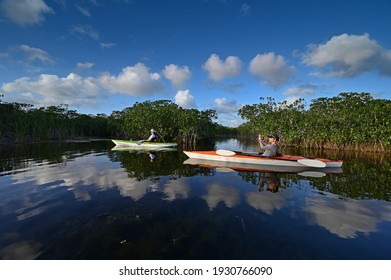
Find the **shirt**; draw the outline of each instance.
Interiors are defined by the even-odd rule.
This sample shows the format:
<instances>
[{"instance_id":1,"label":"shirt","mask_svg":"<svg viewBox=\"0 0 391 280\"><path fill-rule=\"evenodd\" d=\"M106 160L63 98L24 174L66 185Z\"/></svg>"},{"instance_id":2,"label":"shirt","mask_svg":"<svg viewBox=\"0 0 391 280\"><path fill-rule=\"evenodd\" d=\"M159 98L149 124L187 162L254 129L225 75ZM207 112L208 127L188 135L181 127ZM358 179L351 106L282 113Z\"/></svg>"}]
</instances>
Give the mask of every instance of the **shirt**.
<instances>
[{"instance_id":1,"label":"shirt","mask_svg":"<svg viewBox=\"0 0 391 280\"><path fill-rule=\"evenodd\" d=\"M267 157L271 157L275 156L278 150L278 145L276 144L267 144L265 141L261 140L259 141L261 149L263 149L266 151L261 155Z\"/></svg>"}]
</instances>

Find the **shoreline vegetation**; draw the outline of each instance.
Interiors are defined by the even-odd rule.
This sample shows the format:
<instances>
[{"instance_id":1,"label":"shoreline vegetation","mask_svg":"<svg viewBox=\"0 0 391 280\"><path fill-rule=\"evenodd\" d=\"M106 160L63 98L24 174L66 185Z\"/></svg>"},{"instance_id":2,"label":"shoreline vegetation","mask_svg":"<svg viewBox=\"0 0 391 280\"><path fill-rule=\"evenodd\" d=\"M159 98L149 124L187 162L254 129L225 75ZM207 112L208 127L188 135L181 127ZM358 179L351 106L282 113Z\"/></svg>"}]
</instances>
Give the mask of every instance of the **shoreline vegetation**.
<instances>
[{"instance_id":1,"label":"shoreline vegetation","mask_svg":"<svg viewBox=\"0 0 391 280\"><path fill-rule=\"evenodd\" d=\"M81 114L74 110L69 110L67 105L63 104L55 106L36 108L32 105L21 103L5 103L0 101L0 145L10 145L20 143L27 143L51 141L82 141L90 139L108 139L112 138L127 139L143 139L148 135L150 128L156 129L162 140L168 142L175 141L187 147L195 147L196 142L204 140L217 135L244 138L249 138L260 133L266 135L272 132L280 136L280 146L295 146L304 148L319 149L365 151L391 153L391 100L375 99L368 93L341 93L336 97L314 99L308 106L304 103L304 99L300 99L289 105L286 101L276 103L272 97L265 98L261 97L259 104L245 105L238 111L238 115L244 119L245 123L236 128L225 127L215 122L218 117L216 110L209 110L185 109L168 100L136 102L132 107L128 107L121 111L113 111L110 116L103 114L91 115Z\"/></svg>"},{"instance_id":2,"label":"shoreline vegetation","mask_svg":"<svg viewBox=\"0 0 391 280\"><path fill-rule=\"evenodd\" d=\"M113 111L111 115L100 114L94 115L81 114L74 110L69 110L67 104L37 108L30 104L18 103L5 103L0 101L0 145L7 145L38 142L79 140L95 138L100 139L143 139L149 135L151 127L157 131L162 141L168 142L175 141L195 145L196 141L212 135L236 135L236 129L223 126L213 121L218 117L215 110L200 111L196 109L184 109L168 100L138 102L122 111Z\"/></svg>"},{"instance_id":3,"label":"shoreline vegetation","mask_svg":"<svg viewBox=\"0 0 391 280\"><path fill-rule=\"evenodd\" d=\"M320 98L313 100L308 106L304 103L304 99L300 99L289 105L286 101L276 103L273 98L260 98L261 103L243 106L238 113L246 122L238 128L239 135L267 134L273 132L279 136L281 145L293 146L316 149L345 150L379 152L391 153L391 100L375 99L368 93L341 93L337 96L330 98Z\"/></svg>"}]
</instances>

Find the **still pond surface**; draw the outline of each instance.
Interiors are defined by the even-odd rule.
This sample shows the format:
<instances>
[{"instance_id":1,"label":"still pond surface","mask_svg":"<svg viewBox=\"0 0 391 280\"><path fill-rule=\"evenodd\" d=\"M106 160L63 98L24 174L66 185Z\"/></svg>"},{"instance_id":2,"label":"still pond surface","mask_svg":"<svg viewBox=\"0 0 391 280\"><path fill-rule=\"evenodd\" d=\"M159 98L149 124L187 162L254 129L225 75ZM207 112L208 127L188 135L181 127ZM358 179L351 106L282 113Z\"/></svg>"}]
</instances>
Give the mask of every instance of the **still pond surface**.
<instances>
[{"instance_id":1,"label":"still pond surface","mask_svg":"<svg viewBox=\"0 0 391 280\"><path fill-rule=\"evenodd\" d=\"M83 143L39 144L0 148L0 259L231 259L391 259L391 202L390 157L385 155L326 152L317 155L314 151L294 151L285 149L284 152L337 158L345 160L341 173L312 177L294 173L249 172L184 164L187 158L180 147L177 151L162 151L152 154L145 151L115 151L111 141L97 141ZM230 139L214 142L196 149L225 149L257 151L256 144Z\"/></svg>"}]
</instances>

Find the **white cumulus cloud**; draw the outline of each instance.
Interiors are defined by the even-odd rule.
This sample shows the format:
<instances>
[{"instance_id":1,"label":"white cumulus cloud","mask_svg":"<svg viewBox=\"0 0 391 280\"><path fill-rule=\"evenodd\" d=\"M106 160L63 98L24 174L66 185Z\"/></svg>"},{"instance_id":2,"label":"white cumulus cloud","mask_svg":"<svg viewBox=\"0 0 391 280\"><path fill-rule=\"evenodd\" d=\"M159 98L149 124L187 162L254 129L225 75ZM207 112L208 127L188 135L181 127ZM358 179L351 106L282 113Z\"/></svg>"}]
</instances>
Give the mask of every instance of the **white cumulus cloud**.
<instances>
[{"instance_id":1,"label":"white cumulus cloud","mask_svg":"<svg viewBox=\"0 0 391 280\"><path fill-rule=\"evenodd\" d=\"M375 70L384 75L391 76L391 52L383 48L375 41L371 39L368 34L360 35L350 35L345 33L337 36L333 36L330 40L323 44L315 45L313 44L308 46L308 51L303 57L303 63L307 65L317 67L321 72L331 76L342 78L347 78L356 76L364 72Z\"/></svg>"},{"instance_id":2,"label":"white cumulus cloud","mask_svg":"<svg viewBox=\"0 0 391 280\"><path fill-rule=\"evenodd\" d=\"M195 108L196 106L196 104L194 96L190 94L189 90L179 90L176 95L175 98L175 103L181 107L184 108Z\"/></svg>"},{"instance_id":3,"label":"white cumulus cloud","mask_svg":"<svg viewBox=\"0 0 391 280\"><path fill-rule=\"evenodd\" d=\"M262 54L258 54L251 60L249 68L249 72L259 79L264 85L269 86L273 88L277 88L287 82L293 73L294 69L286 63L284 58L280 55L276 55L272 52Z\"/></svg>"},{"instance_id":4,"label":"white cumulus cloud","mask_svg":"<svg viewBox=\"0 0 391 280\"><path fill-rule=\"evenodd\" d=\"M0 92L4 92L4 101L11 100L13 102L19 102L32 104L36 106L45 106L63 104L79 107L79 106L96 107L99 98L106 98L108 94L107 91L117 94L123 94L133 96L148 96L163 89L163 84L160 75L156 73L150 73L148 68L143 64L139 63L134 66L130 66L123 69L119 75L113 75L109 73L104 73L98 77L83 77L75 73L71 73L64 77L60 77L56 75L42 74L35 79L28 77L22 77L11 82L0 85ZM78 70L87 69L93 66L92 62L78 63Z\"/></svg>"},{"instance_id":5,"label":"white cumulus cloud","mask_svg":"<svg viewBox=\"0 0 391 280\"><path fill-rule=\"evenodd\" d=\"M129 66L123 69L121 73L117 76L113 75L109 73L105 73L100 76L98 80L100 85L108 90L113 93L121 93L126 94L132 96L147 96L159 91L163 88L163 85L161 77L158 73L150 73L148 68L142 63L138 63L133 66Z\"/></svg>"},{"instance_id":6,"label":"white cumulus cloud","mask_svg":"<svg viewBox=\"0 0 391 280\"><path fill-rule=\"evenodd\" d=\"M59 77L55 75L43 74L41 75L35 80L25 77L21 78L9 83L4 83L0 89L6 93L6 97L9 95L13 95L16 102L22 101L28 103L43 106L66 104L76 106L86 105L89 106L94 106L95 103L94 98L100 95L100 90L93 78L83 78L71 72L67 77Z\"/></svg>"},{"instance_id":7,"label":"white cumulus cloud","mask_svg":"<svg viewBox=\"0 0 391 280\"><path fill-rule=\"evenodd\" d=\"M232 56L227 57L225 61L221 60L218 55L212 54L203 66L203 69L208 72L208 77L212 80L216 82L220 81L226 78L230 78L239 76L241 72L242 64L241 60L238 57Z\"/></svg>"},{"instance_id":8,"label":"white cumulus cloud","mask_svg":"<svg viewBox=\"0 0 391 280\"><path fill-rule=\"evenodd\" d=\"M182 67L182 68L176 65L172 64L165 66L164 70L163 71L163 75L166 79L170 80L173 85L178 88L182 87L185 83L191 76L191 72L187 66Z\"/></svg>"},{"instance_id":9,"label":"white cumulus cloud","mask_svg":"<svg viewBox=\"0 0 391 280\"><path fill-rule=\"evenodd\" d=\"M38 24L44 21L44 13L53 13L53 10L42 0L3 0L0 4L0 10L11 20L16 23L20 25L29 25Z\"/></svg>"}]
</instances>

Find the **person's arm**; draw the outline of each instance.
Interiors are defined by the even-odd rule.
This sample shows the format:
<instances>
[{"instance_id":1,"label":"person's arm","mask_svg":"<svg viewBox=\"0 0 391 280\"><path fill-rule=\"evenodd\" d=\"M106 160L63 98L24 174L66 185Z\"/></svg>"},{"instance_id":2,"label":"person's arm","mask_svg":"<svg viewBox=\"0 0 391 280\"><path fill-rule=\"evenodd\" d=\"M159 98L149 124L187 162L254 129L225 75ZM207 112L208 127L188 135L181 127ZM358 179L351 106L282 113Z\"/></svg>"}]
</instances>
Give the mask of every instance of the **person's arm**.
<instances>
[{"instance_id":1,"label":"person's arm","mask_svg":"<svg viewBox=\"0 0 391 280\"><path fill-rule=\"evenodd\" d=\"M269 145L263 140L263 136L261 135L258 136L259 144L261 149L268 149L265 147Z\"/></svg>"},{"instance_id":2,"label":"person's arm","mask_svg":"<svg viewBox=\"0 0 391 280\"><path fill-rule=\"evenodd\" d=\"M151 142L153 138L153 134L146 140L144 141L146 142Z\"/></svg>"},{"instance_id":3,"label":"person's arm","mask_svg":"<svg viewBox=\"0 0 391 280\"><path fill-rule=\"evenodd\" d=\"M259 139L260 148L266 151L261 155L269 157L275 156L278 149L278 146L275 144L270 144L265 142L262 138L263 138L262 135L259 135L258 139Z\"/></svg>"}]
</instances>

